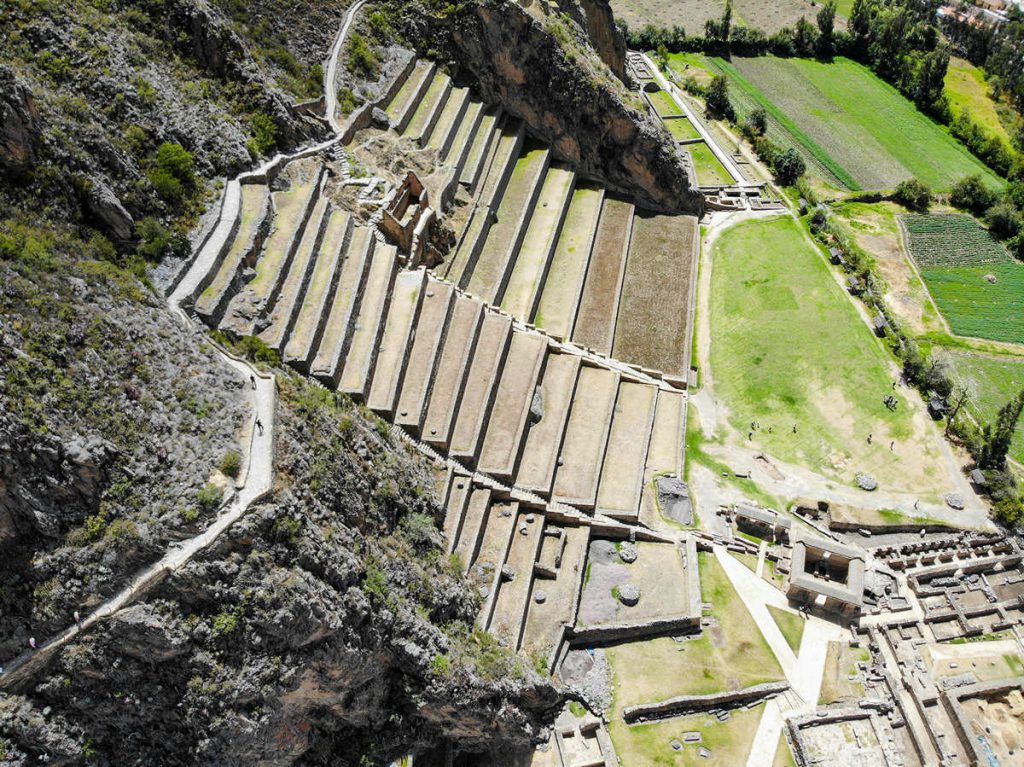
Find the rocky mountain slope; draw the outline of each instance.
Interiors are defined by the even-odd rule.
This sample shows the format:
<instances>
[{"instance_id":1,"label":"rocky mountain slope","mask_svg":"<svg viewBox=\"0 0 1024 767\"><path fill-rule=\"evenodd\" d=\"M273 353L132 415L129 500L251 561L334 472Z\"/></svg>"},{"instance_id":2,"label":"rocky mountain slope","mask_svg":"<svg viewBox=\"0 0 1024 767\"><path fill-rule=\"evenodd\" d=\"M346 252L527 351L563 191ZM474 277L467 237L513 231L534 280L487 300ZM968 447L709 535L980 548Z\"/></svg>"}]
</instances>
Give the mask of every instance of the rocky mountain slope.
<instances>
[{"instance_id":1,"label":"rocky mountain slope","mask_svg":"<svg viewBox=\"0 0 1024 767\"><path fill-rule=\"evenodd\" d=\"M188 232L217 193L217 178L251 166L264 156L327 136L326 125L294 105L321 93L322 66L347 3L216 0L76 0L14 4L0 16L0 520L0 666L105 600L176 542L203 531L230 494L233 459L246 443L251 416L246 382L222 363L205 334L170 312L149 279L156 264L189 253ZM365 411L290 377L281 386L275 491L210 549L145 597L67 644L38 676L0 694L0 764L271 763L375 764L408 752L456 749L483 754L530 748L561 698L545 676L471 627L478 597L441 553L431 471ZM603 0L559 0L564 15L550 18L490 0L458 3L450 24L432 7L381 8L359 24L382 60L394 49L386 29L423 27L443 52L464 56L467 75L587 171L638 193L656 207L688 209L694 204L678 159L637 111L619 80L624 52ZM253 343L244 350L272 365L275 359ZM522 53L523 71L507 66Z\"/></svg>"}]
</instances>

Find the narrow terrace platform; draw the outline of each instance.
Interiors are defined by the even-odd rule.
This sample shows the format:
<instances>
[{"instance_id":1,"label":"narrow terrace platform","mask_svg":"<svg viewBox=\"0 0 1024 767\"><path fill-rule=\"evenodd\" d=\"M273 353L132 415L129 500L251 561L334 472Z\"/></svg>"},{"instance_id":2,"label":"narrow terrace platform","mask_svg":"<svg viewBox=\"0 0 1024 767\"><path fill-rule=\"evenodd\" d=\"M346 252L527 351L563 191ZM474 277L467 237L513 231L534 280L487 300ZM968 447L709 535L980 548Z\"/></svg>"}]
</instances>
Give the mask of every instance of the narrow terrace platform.
<instances>
[{"instance_id":1,"label":"narrow terrace platform","mask_svg":"<svg viewBox=\"0 0 1024 767\"><path fill-rule=\"evenodd\" d=\"M411 349L411 339L421 306L426 278L425 270L399 271L391 297L387 318L377 351L377 357L367 403L372 410L387 419L393 420L398 398L402 387L407 359Z\"/></svg>"},{"instance_id":2,"label":"narrow terrace platform","mask_svg":"<svg viewBox=\"0 0 1024 767\"><path fill-rule=\"evenodd\" d=\"M573 340L602 354L610 354L614 336L618 303L627 259L633 215L633 204L606 196L603 204L600 222L573 333Z\"/></svg>"},{"instance_id":3,"label":"narrow terrace platform","mask_svg":"<svg viewBox=\"0 0 1024 767\"><path fill-rule=\"evenodd\" d=\"M532 510L521 508L515 523L515 527L506 562L505 574L512 574L511 580L506 576L500 580L492 617L487 629L511 648L519 649L523 627L525 623L532 582L533 569L539 555L545 518Z\"/></svg>"},{"instance_id":4,"label":"narrow terrace platform","mask_svg":"<svg viewBox=\"0 0 1024 767\"><path fill-rule=\"evenodd\" d=\"M445 507L446 511L443 528L446 544L446 553L452 553L460 535L464 516L472 491L472 484L469 475L455 473L449 483Z\"/></svg>"},{"instance_id":5,"label":"narrow terrace platform","mask_svg":"<svg viewBox=\"0 0 1024 767\"><path fill-rule=\"evenodd\" d=\"M653 528L661 524L657 498L656 477L668 475L682 477L686 398L685 393L663 389L658 394L657 408L646 461L644 487L641 504L640 519L646 526Z\"/></svg>"},{"instance_id":6,"label":"narrow terrace platform","mask_svg":"<svg viewBox=\"0 0 1024 767\"><path fill-rule=\"evenodd\" d=\"M468 572L479 551L483 532L486 526L486 517L491 504L491 489L483 487L474 487L464 512L461 526L453 552L459 557L463 567L463 572Z\"/></svg>"},{"instance_id":7,"label":"narrow terrace platform","mask_svg":"<svg viewBox=\"0 0 1024 767\"><path fill-rule=\"evenodd\" d=\"M337 385L351 340L375 244L371 229L364 227L356 227L343 257L338 283L324 328L323 334L311 365L311 374L329 386Z\"/></svg>"},{"instance_id":8,"label":"narrow terrace platform","mask_svg":"<svg viewBox=\"0 0 1024 767\"><path fill-rule=\"evenodd\" d=\"M351 235L351 215L346 211L333 209L328 213L326 226L310 281L301 303L291 336L285 348L283 357L284 361L295 366L302 372L308 372L314 349L318 346L339 279L346 246Z\"/></svg>"},{"instance_id":9,"label":"narrow terrace platform","mask_svg":"<svg viewBox=\"0 0 1024 767\"><path fill-rule=\"evenodd\" d=\"M543 282L543 290L532 318L534 324L561 340L571 338L587 272L591 259L591 253L604 198L604 189L597 184L583 183L577 186L570 201L561 233L552 255L548 278Z\"/></svg>"},{"instance_id":10,"label":"narrow terrace platform","mask_svg":"<svg viewBox=\"0 0 1024 767\"><path fill-rule=\"evenodd\" d=\"M619 520L631 522L637 520L644 475L644 469L655 412L658 390L654 385L621 381L605 455L597 499L597 512Z\"/></svg>"},{"instance_id":11,"label":"narrow terrace platform","mask_svg":"<svg viewBox=\"0 0 1024 767\"><path fill-rule=\"evenodd\" d=\"M502 373L511 334L511 319L500 314L488 313L484 318L474 356L466 380L461 404L449 448L449 455L471 465L476 463L483 434L483 426L489 417L496 387Z\"/></svg>"},{"instance_id":12,"label":"narrow terrace platform","mask_svg":"<svg viewBox=\"0 0 1024 767\"><path fill-rule=\"evenodd\" d=\"M581 369L560 456L560 464L557 470L553 490L553 500L575 506L590 510L595 506L599 478L618 390L619 374L606 369L586 366Z\"/></svg>"},{"instance_id":13,"label":"narrow terrace platform","mask_svg":"<svg viewBox=\"0 0 1024 767\"><path fill-rule=\"evenodd\" d=\"M385 111L390 119L393 127L400 132L404 130L412 116L418 104L423 91L431 81L435 67L432 62L421 60L416 63L414 68L398 92L387 106Z\"/></svg>"},{"instance_id":14,"label":"narrow terrace platform","mask_svg":"<svg viewBox=\"0 0 1024 767\"><path fill-rule=\"evenodd\" d=\"M580 367L580 357L568 354L549 354L541 384L541 419L529 427L521 461L516 478L516 485L546 498L550 496L558 457Z\"/></svg>"},{"instance_id":15,"label":"narrow terrace platform","mask_svg":"<svg viewBox=\"0 0 1024 767\"><path fill-rule=\"evenodd\" d=\"M576 174L571 168L563 165L554 165L549 168L520 247L502 299L502 308L527 322L532 318L562 225L575 184Z\"/></svg>"},{"instance_id":16,"label":"narrow terrace platform","mask_svg":"<svg viewBox=\"0 0 1024 767\"><path fill-rule=\"evenodd\" d=\"M371 381L382 329L395 276L397 251L393 245L377 245L374 250L361 305L339 383L338 389L359 401L365 399Z\"/></svg>"},{"instance_id":17,"label":"narrow terrace platform","mask_svg":"<svg viewBox=\"0 0 1024 767\"><path fill-rule=\"evenodd\" d=\"M454 289L449 285L432 279L427 282L426 291L415 330L415 336L409 356L407 368L394 422L415 436L419 437L434 378L434 371L443 347L448 321L454 302Z\"/></svg>"},{"instance_id":18,"label":"narrow terrace platform","mask_svg":"<svg viewBox=\"0 0 1024 767\"><path fill-rule=\"evenodd\" d=\"M480 302L466 296L459 296L456 300L435 375L422 429L423 440L439 450L447 450L465 389L465 382L477 344L477 339L483 316L483 306Z\"/></svg>"},{"instance_id":19,"label":"narrow terrace platform","mask_svg":"<svg viewBox=\"0 0 1024 767\"><path fill-rule=\"evenodd\" d=\"M573 624L582 581L584 577L587 548L589 543L590 527L561 527L564 538L546 536L541 552L540 563L549 562L555 566L554 552L547 554L547 549L558 549L558 564L554 568L555 578L535 576L524 631L522 646L531 657L540 657L550 660L563 635L565 626ZM538 602L535 597L543 593L543 602Z\"/></svg>"},{"instance_id":20,"label":"narrow terrace platform","mask_svg":"<svg viewBox=\"0 0 1024 767\"><path fill-rule=\"evenodd\" d=\"M479 471L505 482L510 482L516 470L535 390L545 361L548 344L547 338L537 333L514 332L503 374L499 380L491 415L488 421L478 466Z\"/></svg>"}]
</instances>

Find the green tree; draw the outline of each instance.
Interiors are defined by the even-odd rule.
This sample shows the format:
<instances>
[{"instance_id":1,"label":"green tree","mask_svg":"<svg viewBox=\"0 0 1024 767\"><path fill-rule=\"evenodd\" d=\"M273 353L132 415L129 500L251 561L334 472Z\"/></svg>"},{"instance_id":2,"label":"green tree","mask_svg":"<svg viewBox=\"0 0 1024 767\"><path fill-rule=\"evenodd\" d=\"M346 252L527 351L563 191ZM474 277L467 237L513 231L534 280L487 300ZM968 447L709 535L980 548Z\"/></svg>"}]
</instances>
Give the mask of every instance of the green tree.
<instances>
[{"instance_id":1,"label":"green tree","mask_svg":"<svg viewBox=\"0 0 1024 767\"><path fill-rule=\"evenodd\" d=\"M995 203L997 194L984 185L980 175L972 175L955 183L951 189L950 202L955 207L980 215Z\"/></svg>"},{"instance_id":2,"label":"green tree","mask_svg":"<svg viewBox=\"0 0 1024 767\"><path fill-rule=\"evenodd\" d=\"M912 98L920 110L940 113L947 110L945 106L945 79L950 57L949 48L942 46L923 57L913 77Z\"/></svg>"},{"instance_id":3,"label":"green tree","mask_svg":"<svg viewBox=\"0 0 1024 767\"><path fill-rule=\"evenodd\" d=\"M796 149L790 148L778 154L774 161L773 168L777 181L784 186L789 186L795 183L797 179L803 175L806 169L805 163L802 157Z\"/></svg>"},{"instance_id":4,"label":"green tree","mask_svg":"<svg viewBox=\"0 0 1024 767\"><path fill-rule=\"evenodd\" d=\"M1021 215L1008 200L1004 199L990 208L985 215L985 221L993 235L1000 239L1007 239L1015 237L1021 230L1022 226Z\"/></svg>"},{"instance_id":5,"label":"green tree","mask_svg":"<svg viewBox=\"0 0 1024 767\"><path fill-rule=\"evenodd\" d=\"M834 27L836 11L836 5L835 0L828 0L820 9L816 17L817 26L819 31L818 42L818 54L824 57L830 57L834 52Z\"/></svg>"},{"instance_id":6,"label":"green tree","mask_svg":"<svg viewBox=\"0 0 1024 767\"><path fill-rule=\"evenodd\" d=\"M999 410L995 424L987 424L983 429L981 450L978 460L979 467L984 470L1001 470L1005 467L1007 454L1019 419L1024 406L1024 389L1019 394L1008 402Z\"/></svg>"},{"instance_id":7,"label":"green tree","mask_svg":"<svg viewBox=\"0 0 1024 767\"><path fill-rule=\"evenodd\" d=\"M277 145L277 125L269 115L257 111L250 119L253 135L248 144L249 151L256 157L270 152Z\"/></svg>"},{"instance_id":8,"label":"green tree","mask_svg":"<svg viewBox=\"0 0 1024 767\"><path fill-rule=\"evenodd\" d=\"M854 0L848 22L849 31L854 38L855 45L862 51L866 51L868 38L871 32L871 24L873 12L873 5L872 0Z\"/></svg>"},{"instance_id":9,"label":"green tree","mask_svg":"<svg viewBox=\"0 0 1024 767\"><path fill-rule=\"evenodd\" d=\"M928 186L916 178L910 178L899 183L894 190L893 199L907 208L911 210L922 212L928 210L932 197L931 192Z\"/></svg>"},{"instance_id":10,"label":"green tree","mask_svg":"<svg viewBox=\"0 0 1024 767\"><path fill-rule=\"evenodd\" d=\"M801 17L796 24L793 36L793 43L795 51L798 56L810 56L814 51L816 47L818 34L816 28L805 17Z\"/></svg>"},{"instance_id":11,"label":"green tree","mask_svg":"<svg viewBox=\"0 0 1024 767\"><path fill-rule=\"evenodd\" d=\"M758 107L748 113L745 119L745 126L750 134L756 136L762 136L766 133L767 127L767 117L766 112L763 107Z\"/></svg>"},{"instance_id":12,"label":"green tree","mask_svg":"<svg viewBox=\"0 0 1024 767\"><path fill-rule=\"evenodd\" d=\"M715 75L707 89L706 104L707 110L710 116L717 119L733 119L735 115L734 110L729 98L727 76L723 74Z\"/></svg>"}]
</instances>

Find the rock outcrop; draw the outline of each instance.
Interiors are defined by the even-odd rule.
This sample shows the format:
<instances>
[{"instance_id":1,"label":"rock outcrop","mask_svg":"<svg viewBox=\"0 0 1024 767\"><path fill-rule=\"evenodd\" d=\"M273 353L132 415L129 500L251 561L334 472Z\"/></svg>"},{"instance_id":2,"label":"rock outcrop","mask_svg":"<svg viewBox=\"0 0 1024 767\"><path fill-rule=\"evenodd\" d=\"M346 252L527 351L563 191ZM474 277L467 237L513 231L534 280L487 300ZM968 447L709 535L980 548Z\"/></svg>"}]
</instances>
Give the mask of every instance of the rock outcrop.
<instances>
[{"instance_id":1,"label":"rock outcrop","mask_svg":"<svg viewBox=\"0 0 1024 767\"><path fill-rule=\"evenodd\" d=\"M9 67L0 66L0 167L10 172L21 173L28 169L35 160L39 126L38 127L39 114L35 100L27 86L21 82Z\"/></svg>"},{"instance_id":2,"label":"rock outcrop","mask_svg":"<svg viewBox=\"0 0 1024 767\"><path fill-rule=\"evenodd\" d=\"M560 15L530 12L511 0L463 4L457 12L438 18L409 11L407 37L442 53L459 75L476 84L485 99L500 103L506 111L524 120L532 133L550 144L557 158L573 163L586 175L604 182L610 188L633 196L641 206L665 212L702 213L703 200L681 154L655 118L648 114L640 98L629 90L600 59L584 29ZM597 30L613 63L617 62L615 31L596 21L586 26ZM601 19L604 2L571 3L588 18Z\"/></svg>"},{"instance_id":3,"label":"rock outcrop","mask_svg":"<svg viewBox=\"0 0 1024 767\"><path fill-rule=\"evenodd\" d=\"M626 44L621 30L615 25L613 13L608 0L558 0L558 4L562 11L570 15L586 32L593 46L604 62L620 80L625 80L625 66Z\"/></svg>"}]
</instances>

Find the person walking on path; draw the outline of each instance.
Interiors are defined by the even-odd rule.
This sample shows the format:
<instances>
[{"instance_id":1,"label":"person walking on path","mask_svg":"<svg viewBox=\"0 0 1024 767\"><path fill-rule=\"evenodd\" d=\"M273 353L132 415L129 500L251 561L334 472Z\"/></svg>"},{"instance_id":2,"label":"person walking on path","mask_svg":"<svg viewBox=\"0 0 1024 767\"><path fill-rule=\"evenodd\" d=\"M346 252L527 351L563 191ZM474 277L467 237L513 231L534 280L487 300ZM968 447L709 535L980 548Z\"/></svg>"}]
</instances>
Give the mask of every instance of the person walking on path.
<instances>
[{"instance_id":1,"label":"person walking on path","mask_svg":"<svg viewBox=\"0 0 1024 767\"><path fill-rule=\"evenodd\" d=\"M264 432L264 427L261 420L257 417L255 421L255 426L257 427L259 435L262 436Z\"/></svg>"},{"instance_id":2,"label":"person walking on path","mask_svg":"<svg viewBox=\"0 0 1024 767\"><path fill-rule=\"evenodd\" d=\"M30 637L29 640L29 645L32 650L36 650L37 649L37 645L36 640L34 637Z\"/></svg>"},{"instance_id":3,"label":"person walking on path","mask_svg":"<svg viewBox=\"0 0 1024 767\"><path fill-rule=\"evenodd\" d=\"M797 426L795 423L792 428L792 433L795 434L797 433Z\"/></svg>"},{"instance_id":4,"label":"person walking on path","mask_svg":"<svg viewBox=\"0 0 1024 767\"><path fill-rule=\"evenodd\" d=\"M890 444L890 450L893 451L894 449L894 441L891 441Z\"/></svg>"},{"instance_id":5,"label":"person walking on path","mask_svg":"<svg viewBox=\"0 0 1024 767\"><path fill-rule=\"evenodd\" d=\"M82 624L81 619L79 611L76 610L73 614L74 620L76 624L80 629Z\"/></svg>"},{"instance_id":6,"label":"person walking on path","mask_svg":"<svg viewBox=\"0 0 1024 767\"><path fill-rule=\"evenodd\" d=\"M257 388L256 380L254 375L250 373L250 381L252 390L256 390Z\"/></svg>"},{"instance_id":7,"label":"person walking on path","mask_svg":"<svg viewBox=\"0 0 1024 767\"><path fill-rule=\"evenodd\" d=\"M873 437L872 433L869 433L867 437L867 444L872 444Z\"/></svg>"}]
</instances>

